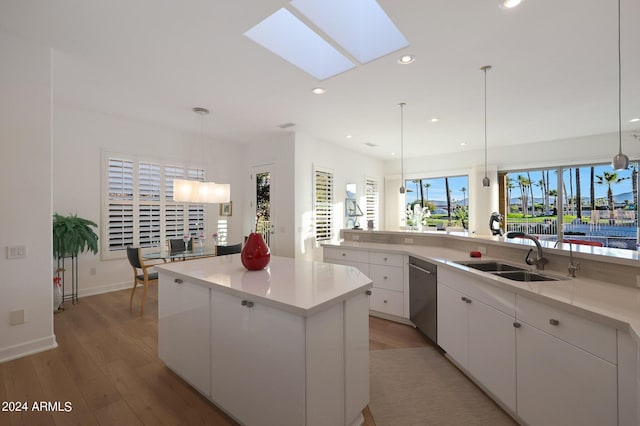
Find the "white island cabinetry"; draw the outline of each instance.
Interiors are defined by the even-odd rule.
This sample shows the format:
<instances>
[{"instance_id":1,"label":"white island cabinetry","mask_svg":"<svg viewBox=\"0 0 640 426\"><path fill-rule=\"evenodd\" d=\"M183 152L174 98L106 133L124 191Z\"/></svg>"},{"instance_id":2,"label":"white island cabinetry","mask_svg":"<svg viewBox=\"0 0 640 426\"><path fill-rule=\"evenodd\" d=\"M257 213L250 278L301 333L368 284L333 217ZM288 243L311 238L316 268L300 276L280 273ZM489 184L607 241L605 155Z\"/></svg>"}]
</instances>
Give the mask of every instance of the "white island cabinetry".
<instances>
[{"instance_id":1,"label":"white island cabinetry","mask_svg":"<svg viewBox=\"0 0 640 426\"><path fill-rule=\"evenodd\" d=\"M241 266L239 255L198 260L159 267L159 324L160 358L172 369L239 422L248 425L356 425L362 421L362 411L368 403L368 297L366 293L371 286L370 280L360 273L353 274L348 268L314 262L274 257L266 271L247 271ZM190 294L178 303L172 299L186 293Z\"/></svg>"}]
</instances>

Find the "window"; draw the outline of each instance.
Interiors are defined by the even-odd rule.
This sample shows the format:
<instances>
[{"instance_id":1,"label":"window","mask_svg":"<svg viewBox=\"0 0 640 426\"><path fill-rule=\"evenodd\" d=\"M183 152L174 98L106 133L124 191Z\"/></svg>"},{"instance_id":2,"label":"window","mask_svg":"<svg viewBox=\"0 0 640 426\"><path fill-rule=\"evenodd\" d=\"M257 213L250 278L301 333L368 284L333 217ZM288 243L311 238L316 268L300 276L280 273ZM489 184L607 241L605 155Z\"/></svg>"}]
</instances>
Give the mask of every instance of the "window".
<instances>
[{"instance_id":1,"label":"window","mask_svg":"<svg viewBox=\"0 0 640 426\"><path fill-rule=\"evenodd\" d=\"M423 226L435 227L441 229L448 227L459 227L467 230L469 205L468 192L468 175L431 178L409 179L405 181L406 192L405 196L406 208L406 226L419 229Z\"/></svg>"},{"instance_id":2,"label":"window","mask_svg":"<svg viewBox=\"0 0 640 426\"><path fill-rule=\"evenodd\" d=\"M333 235L333 214L334 192L334 177L332 172L316 169L315 172L315 180L314 184L315 188L314 208L315 214L315 238L317 242L331 240Z\"/></svg>"},{"instance_id":3,"label":"window","mask_svg":"<svg viewBox=\"0 0 640 426\"><path fill-rule=\"evenodd\" d=\"M367 222L372 221L375 229L379 229L379 193L378 184L376 180L366 179L365 184L365 217Z\"/></svg>"},{"instance_id":4,"label":"window","mask_svg":"<svg viewBox=\"0 0 640 426\"><path fill-rule=\"evenodd\" d=\"M548 169L516 171L506 173L500 184L505 186L505 200L502 204L506 207L507 231L521 231L536 235L540 239L556 241L558 237L576 242L583 241L608 247L635 250L638 239L638 191L637 187L639 163L631 161L628 170L614 171L609 164L596 164Z\"/></svg>"},{"instance_id":5,"label":"window","mask_svg":"<svg viewBox=\"0 0 640 426\"><path fill-rule=\"evenodd\" d=\"M204 180L204 170L200 168L186 168L182 165L166 164L162 162L137 159L116 155L106 155L106 177L105 181L102 235L102 258L114 258L123 256L125 248L130 245L142 247L161 247L168 238L181 238L186 232L195 237L204 229L205 214L203 204L177 203L173 201L173 178L183 178Z\"/></svg>"}]
</instances>

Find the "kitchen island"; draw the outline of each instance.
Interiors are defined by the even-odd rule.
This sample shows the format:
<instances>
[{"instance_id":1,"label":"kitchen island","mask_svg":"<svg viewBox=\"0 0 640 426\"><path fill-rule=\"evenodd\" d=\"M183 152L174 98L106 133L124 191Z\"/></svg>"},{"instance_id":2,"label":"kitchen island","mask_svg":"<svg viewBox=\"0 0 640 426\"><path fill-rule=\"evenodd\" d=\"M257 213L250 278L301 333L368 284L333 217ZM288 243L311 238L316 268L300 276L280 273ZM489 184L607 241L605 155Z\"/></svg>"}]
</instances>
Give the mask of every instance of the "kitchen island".
<instances>
[{"instance_id":1,"label":"kitchen island","mask_svg":"<svg viewBox=\"0 0 640 426\"><path fill-rule=\"evenodd\" d=\"M273 256L266 270L248 271L242 266L239 255L230 255L159 266L158 336L159 356L167 366L236 420L245 425L355 425L363 423L362 411L369 402L368 327L368 290L372 285L371 280L353 268Z\"/></svg>"}]
</instances>

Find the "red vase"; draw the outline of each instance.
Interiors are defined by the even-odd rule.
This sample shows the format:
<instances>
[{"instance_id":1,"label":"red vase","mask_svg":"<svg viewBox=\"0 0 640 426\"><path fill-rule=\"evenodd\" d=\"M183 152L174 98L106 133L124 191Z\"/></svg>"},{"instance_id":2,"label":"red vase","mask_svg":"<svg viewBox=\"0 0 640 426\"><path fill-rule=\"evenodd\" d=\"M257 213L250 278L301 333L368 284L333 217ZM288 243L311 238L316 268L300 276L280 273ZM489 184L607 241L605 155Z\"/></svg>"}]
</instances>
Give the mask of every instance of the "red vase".
<instances>
[{"instance_id":1,"label":"red vase","mask_svg":"<svg viewBox=\"0 0 640 426\"><path fill-rule=\"evenodd\" d=\"M241 252L241 259L243 266L249 270L260 270L266 267L270 261L270 251L261 234L251 232Z\"/></svg>"}]
</instances>

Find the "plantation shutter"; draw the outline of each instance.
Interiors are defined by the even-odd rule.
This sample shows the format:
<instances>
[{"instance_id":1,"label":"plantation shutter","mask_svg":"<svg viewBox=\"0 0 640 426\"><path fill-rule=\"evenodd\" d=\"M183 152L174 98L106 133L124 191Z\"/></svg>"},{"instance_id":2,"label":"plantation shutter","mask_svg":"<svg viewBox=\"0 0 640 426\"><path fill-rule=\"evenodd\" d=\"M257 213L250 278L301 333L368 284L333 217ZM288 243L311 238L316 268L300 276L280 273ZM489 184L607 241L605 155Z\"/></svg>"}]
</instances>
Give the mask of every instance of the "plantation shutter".
<instances>
[{"instance_id":1,"label":"plantation shutter","mask_svg":"<svg viewBox=\"0 0 640 426\"><path fill-rule=\"evenodd\" d=\"M138 213L138 221L139 243L140 247L147 247L158 246L160 242L161 236L160 221L161 223L161 208L160 204L161 188L161 165L147 162L140 162L138 165L138 198L139 202Z\"/></svg>"},{"instance_id":2,"label":"plantation shutter","mask_svg":"<svg viewBox=\"0 0 640 426\"><path fill-rule=\"evenodd\" d=\"M378 214L379 210L379 196L378 183L374 180L366 179L365 184L365 196L366 198L365 215L367 221L372 220L376 229L380 228L378 222L379 218Z\"/></svg>"},{"instance_id":3,"label":"plantation shutter","mask_svg":"<svg viewBox=\"0 0 640 426\"><path fill-rule=\"evenodd\" d=\"M316 169L315 174L315 235L316 241L324 241L331 240L333 232L333 219L334 185L334 181L333 173Z\"/></svg>"},{"instance_id":4,"label":"plantation shutter","mask_svg":"<svg viewBox=\"0 0 640 426\"><path fill-rule=\"evenodd\" d=\"M108 224L107 245L109 250L123 250L128 244L133 244L134 228L134 214L133 210L134 196L134 165L133 161L114 158L110 158L108 161L107 173L108 177L107 187L108 197L108 208L107 220Z\"/></svg>"}]
</instances>

